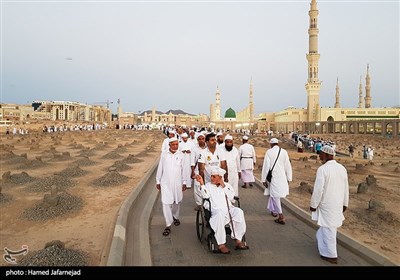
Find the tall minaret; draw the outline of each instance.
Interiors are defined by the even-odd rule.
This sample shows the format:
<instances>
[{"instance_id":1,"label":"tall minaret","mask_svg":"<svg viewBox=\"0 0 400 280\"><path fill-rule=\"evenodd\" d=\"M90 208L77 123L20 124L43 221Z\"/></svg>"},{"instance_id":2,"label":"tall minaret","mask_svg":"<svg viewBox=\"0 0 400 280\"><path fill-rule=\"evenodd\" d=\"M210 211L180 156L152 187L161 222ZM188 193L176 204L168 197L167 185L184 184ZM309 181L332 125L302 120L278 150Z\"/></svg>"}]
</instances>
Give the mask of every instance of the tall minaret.
<instances>
[{"instance_id":1,"label":"tall minaret","mask_svg":"<svg viewBox=\"0 0 400 280\"><path fill-rule=\"evenodd\" d=\"M309 36L309 52L306 56L308 63L308 77L307 84L305 85L308 97L307 104L308 117L308 121L320 121L320 110L319 95L321 83L318 77L319 68L318 63L319 63L320 55L318 52L318 37L319 29L317 28L318 24L318 19L317 19L319 12L317 9L317 4L316 0L312 0L310 5L310 9L309 14L310 19L308 32Z\"/></svg>"},{"instance_id":2,"label":"tall minaret","mask_svg":"<svg viewBox=\"0 0 400 280\"><path fill-rule=\"evenodd\" d=\"M156 108L154 107L152 108L151 121L154 122L156 121Z\"/></svg>"},{"instance_id":3,"label":"tall minaret","mask_svg":"<svg viewBox=\"0 0 400 280\"><path fill-rule=\"evenodd\" d=\"M365 108L370 108L371 106L371 97L370 88L371 90L370 81L369 68L369 64L367 64L366 84L365 89L366 94L365 97Z\"/></svg>"},{"instance_id":4,"label":"tall minaret","mask_svg":"<svg viewBox=\"0 0 400 280\"><path fill-rule=\"evenodd\" d=\"M252 77L250 83L249 101L249 120L252 121L253 121L254 117L254 109L253 94L253 90Z\"/></svg>"},{"instance_id":5,"label":"tall minaret","mask_svg":"<svg viewBox=\"0 0 400 280\"><path fill-rule=\"evenodd\" d=\"M221 115L220 100L220 93L219 88L217 85L216 97L215 114L215 120L218 121L221 119Z\"/></svg>"},{"instance_id":6,"label":"tall minaret","mask_svg":"<svg viewBox=\"0 0 400 280\"><path fill-rule=\"evenodd\" d=\"M117 108L118 112L118 117L122 117L123 113L122 107L120 103L121 103L120 100L120 99L119 97L117 101L118 105L118 110Z\"/></svg>"},{"instance_id":7,"label":"tall minaret","mask_svg":"<svg viewBox=\"0 0 400 280\"><path fill-rule=\"evenodd\" d=\"M339 90L338 77L337 78L337 83L336 88L335 101L336 99L335 104L335 108L340 108L340 104L339 100L340 96Z\"/></svg>"},{"instance_id":8,"label":"tall minaret","mask_svg":"<svg viewBox=\"0 0 400 280\"><path fill-rule=\"evenodd\" d=\"M363 100L362 85L362 76L360 76L359 92L359 97L358 108L363 108Z\"/></svg>"}]
</instances>

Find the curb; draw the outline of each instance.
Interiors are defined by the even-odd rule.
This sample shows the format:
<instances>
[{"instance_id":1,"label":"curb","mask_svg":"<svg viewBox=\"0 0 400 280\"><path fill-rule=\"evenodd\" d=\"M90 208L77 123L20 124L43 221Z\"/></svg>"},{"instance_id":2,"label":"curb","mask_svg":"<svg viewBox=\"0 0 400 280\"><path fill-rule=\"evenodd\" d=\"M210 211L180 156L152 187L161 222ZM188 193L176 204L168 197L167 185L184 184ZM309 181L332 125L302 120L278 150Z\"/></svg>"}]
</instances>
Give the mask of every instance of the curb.
<instances>
[{"instance_id":1,"label":"curb","mask_svg":"<svg viewBox=\"0 0 400 280\"><path fill-rule=\"evenodd\" d=\"M142 179L139 184L127 197L121 206L118 212L116 223L113 235L108 257L107 266L123 266L125 257L126 239L126 228L129 214L136 200L140 195L149 178L154 172L158 165L158 159L154 163L150 168L147 173ZM150 220L149 218L146 222L147 226ZM151 264L151 255L149 252L150 258L150 266ZM148 227L140 231L144 230L148 231ZM151 211L149 213L148 217L150 217ZM147 209L147 207L148 203L145 205ZM154 201L151 207L153 207ZM148 250L150 251L150 246Z\"/></svg>"}]
</instances>

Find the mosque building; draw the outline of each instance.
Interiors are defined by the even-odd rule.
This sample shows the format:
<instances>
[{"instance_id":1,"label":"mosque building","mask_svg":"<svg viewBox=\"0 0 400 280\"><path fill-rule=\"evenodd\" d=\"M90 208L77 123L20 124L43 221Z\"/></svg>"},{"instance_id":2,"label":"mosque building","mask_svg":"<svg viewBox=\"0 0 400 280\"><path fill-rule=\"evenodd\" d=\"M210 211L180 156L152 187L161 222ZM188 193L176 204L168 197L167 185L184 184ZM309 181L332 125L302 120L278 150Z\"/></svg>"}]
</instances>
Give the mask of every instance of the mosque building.
<instances>
[{"instance_id":1,"label":"mosque building","mask_svg":"<svg viewBox=\"0 0 400 280\"><path fill-rule=\"evenodd\" d=\"M342 108L340 105L340 94L339 79L337 78L335 97L335 104L331 107L321 107L319 98L320 96L321 82L319 79L319 63L320 55L318 51L318 15L319 13L316 0L312 0L310 4L309 17L309 51L306 57L308 64L308 78L305 87L307 95L307 108L300 108L289 107L281 111L273 113L263 113L255 117L254 112L252 82L250 85L249 105L241 111L234 114L233 110L230 107L226 112L224 120L220 118L220 110L221 94L219 88L217 88L215 105L211 103L210 110L210 119L212 124L219 128L229 129L250 127L250 129L257 129L260 131L265 131L269 130L286 132L293 131L297 131L309 133L378 133L399 135L400 108L391 107L380 108L372 107L371 84L370 68L367 63L365 82L365 97L363 97L362 86L362 78L360 78L359 91L359 99L357 108Z\"/></svg>"}]
</instances>

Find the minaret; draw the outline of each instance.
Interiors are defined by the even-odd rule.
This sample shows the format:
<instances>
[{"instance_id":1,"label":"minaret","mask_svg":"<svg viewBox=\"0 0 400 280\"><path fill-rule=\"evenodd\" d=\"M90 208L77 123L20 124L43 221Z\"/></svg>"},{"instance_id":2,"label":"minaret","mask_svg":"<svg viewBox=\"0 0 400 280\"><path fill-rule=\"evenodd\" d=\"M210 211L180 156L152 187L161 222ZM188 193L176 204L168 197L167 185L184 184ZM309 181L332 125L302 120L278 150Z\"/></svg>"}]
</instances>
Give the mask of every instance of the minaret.
<instances>
[{"instance_id":1,"label":"minaret","mask_svg":"<svg viewBox=\"0 0 400 280\"><path fill-rule=\"evenodd\" d=\"M151 121L154 122L156 121L156 108L154 107L152 108Z\"/></svg>"},{"instance_id":2,"label":"minaret","mask_svg":"<svg viewBox=\"0 0 400 280\"><path fill-rule=\"evenodd\" d=\"M371 97L370 88L371 90L370 81L369 68L369 64L367 64L366 84L365 89L366 94L365 97L365 108L370 108L371 106Z\"/></svg>"},{"instance_id":3,"label":"minaret","mask_svg":"<svg viewBox=\"0 0 400 280\"><path fill-rule=\"evenodd\" d=\"M309 36L309 52L306 56L308 63L308 77L307 84L305 85L307 93L308 100L307 101L308 121L320 121L320 110L319 95L321 83L318 78L320 53L319 55L318 50L318 37L319 29L317 28L318 24L318 19L317 19L319 12L317 8L317 4L316 0L312 0L310 4L310 8L309 15L310 19L308 32Z\"/></svg>"},{"instance_id":4,"label":"minaret","mask_svg":"<svg viewBox=\"0 0 400 280\"><path fill-rule=\"evenodd\" d=\"M358 108L363 108L363 101L362 86L362 76L360 76L359 92L359 97Z\"/></svg>"},{"instance_id":5,"label":"minaret","mask_svg":"<svg viewBox=\"0 0 400 280\"><path fill-rule=\"evenodd\" d=\"M218 121L221 119L221 115L220 100L220 93L219 88L217 85L216 97L215 114L215 120Z\"/></svg>"},{"instance_id":6,"label":"minaret","mask_svg":"<svg viewBox=\"0 0 400 280\"><path fill-rule=\"evenodd\" d=\"M335 100L336 98L335 104L335 108L340 108L340 104L339 100L340 96L339 89L338 80L338 76L337 79L336 91Z\"/></svg>"},{"instance_id":7,"label":"minaret","mask_svg":"<svg viewBox=\"0 0 400 280\"><path fill-rule=\"evenodd\" d=\"M120 99L119 97L117 101L118 105L118 117L122 117L123 113L122 107L120 103Z\"/></svg>"},{"instance_id":8,"label":"minaret","mask_svg":"<svg viewBox=\"0 0 400 280\"><path fill-rule=\"evenodd\" d=\"M252 77L250 83L249 101L249 120L252 121L253 121L254 117L254 109L253 94L253 90Z\"/></svg>"}]
</instances>

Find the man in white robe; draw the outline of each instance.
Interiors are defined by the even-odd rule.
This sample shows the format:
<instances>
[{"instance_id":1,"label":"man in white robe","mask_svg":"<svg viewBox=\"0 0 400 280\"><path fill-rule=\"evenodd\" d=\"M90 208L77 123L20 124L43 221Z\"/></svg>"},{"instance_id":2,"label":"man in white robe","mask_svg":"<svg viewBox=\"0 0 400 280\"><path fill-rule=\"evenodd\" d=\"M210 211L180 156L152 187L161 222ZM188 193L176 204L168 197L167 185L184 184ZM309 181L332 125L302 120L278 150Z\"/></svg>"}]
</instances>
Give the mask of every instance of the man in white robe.
<instances>
[{"instance_id":1,"label":"man in white robe","mask_svg":"<svg viewBox=\"0 0 400 280\"><path fill-rule=\"evenodd\" d=\"M239 148L239 154L240 160L241 178L244 183L243 188L247 188L248 186L252 186L251 182L255 182L254 174L253 173L254 167L256 163L256 155L254 147L250 144L248 142L249 138L246 134L242 138L242 143L243 143Z\"/></svg>"},{"instance_id":2,"label":"man in white robe","mask_svg":"<svg viewBox=\"0 0 400 280\"><path fill-rule=\"evenodd\" d=\"M163 208L163 212L166 224L166 227L163 232L163 236L168 236L171 231L171 227L172 223L177 226L181 225L179 219L180 213L180 207L183 196L183 193L186 189L186 182L183 173L183 154L178 150L179 144L178 140L175 136L169 139L169 150L162 152L156 175L156 188L161 191L161 200Z\"/></svg>"},{"instance_id":3,"label":"man in white robe","mask_svg":"<svg viewBox=\"0 0 400 280\"><path fill-rule=\"evenodd\" d=\"M188 136L186 132L185 132L181 134L181 138L182 140L179 144L179 149L183 154L183 174L185 179L187 183L187 188L191 188L192 184L191 183L192 180L191 175L191 152L193 144L191 144L193 143L188 141Z\"/></svg>"},{"instance_id":4,"label":"man in white robe","mask_svg":"<svg viewBox=\"0 0 400 280\"><path fill-rule=\"evenodd\" d=\"M285 220L282 209L281 202L281 197L286 197L289 193L289 186L288 182L292 182L292 168L287 151L279 146L279 142L277 138L271 138L270 143L271 149L267 149L264 159L261 177L261 180L266 188L264 193L268 198L267 208L274 217L278 216L278 218L274 220L276 223L284 225L285 224ZM269 170L272 170L272 179L270 183L266 179Z\"/></svg>"},{"instance_id":5,"label":"man in white robe","mask_svg":"<svg viewBox=\"0 0 400 280\"><path fill-rule=\"evenodd\" d=\"M318 248L321 258L333 264L337 264L337 247L336 242L337 228L342 225L344 218L343 212L347 209L349 200L349 192L348 177L346 168L333 159L336 151L331 147L326 145L322 147L319 157L323 164L317 170L313 191L310 204L310 209L312 212L312 219L317 221L317 224L320 226L316 234Z\"/></svg>"},{"instance_id":6,"label":"man in white robe","mask_svg":"<svg viewBox=\"0 0 400 280\"><path fill-rule=\"evenodd\" d=\"M237 148L233 146L233 137L230 135L226 135L224 139L225 144L221 146L220 146L219 150L223 153L227 163L228 173L228 181L229 183L233 188L235 192L235 196L239 198L238 189L239 179L241 175L240 162L239 152Z\"/></svg>"},{"instance_id":7,"label":"man in white robe","mask_svg":"<svg viewBox=\"0 0 400 280\"><path fill-rule=\"evenodd\" d=\"M205 134L203 133L198 133L197 136L197 144L192 148L191 157L191 178L195 179L195 176L199 174L198 161L201 156L203 149L204 151L207 147L205 140ZM196 205L195 210L194 208L195 211L200 210L203 200L200 190L200 184L196 181L198 180L194 180L194 197Z\"/></svg>"},{"instance_id":8,"label":"man in white robe","mask_svg":"<svg viewBox=\"0 0 400 280\"><path fill-rule=\"evenodd\" d=\"M164 139L162 144L161 151L161 152L168 151L170 147L169 144L169 139L173 137L176 137L176 132L173 130L169 130L167 136L168 134L168 137Z\"/></svg>"},{"instance_id":9,"label":"man in white robe","mask_svg":"<svg viewBox=\"0 0 400 280\"><path fill-rule=\"evenodd\" d=\"M213 167L211 171L211 181L204 185L204 179L199 175L195 176L201 186L200 188L202 193L203 198L209 199L211 202L204 205L207 209L211 211L210 225L214 232L218 247L220 253L227 254L231 253L225 244L226 242L226 236L225 225L229 224L231 231L231 238L235 240L236 244L236 249L242 250L249 249L242 240L242 239L246 231L246 224L243 210L232 205L231 201L235 194L231 185L224 181L223 177L225 173L224 169L217 167Z\"/></svg>"},{"instance_id":10,"label":"man in white robe","mask_svg":"<svg viewBox=\"0 0 400 280\"><path fill-rule=\"evenodd\" d=\"M206 141L207 148L203 150L201 155L198 161L199 173L203 178L206 183L210 182L211 176L211 169L216 166L224 169L227 173L223 176L226 183L228 180L228 175L226 161L224 155L217 147L216 135L213 133L209 133L211 134L207 134L205 139Z\"/></svg>"}]
</instances>

